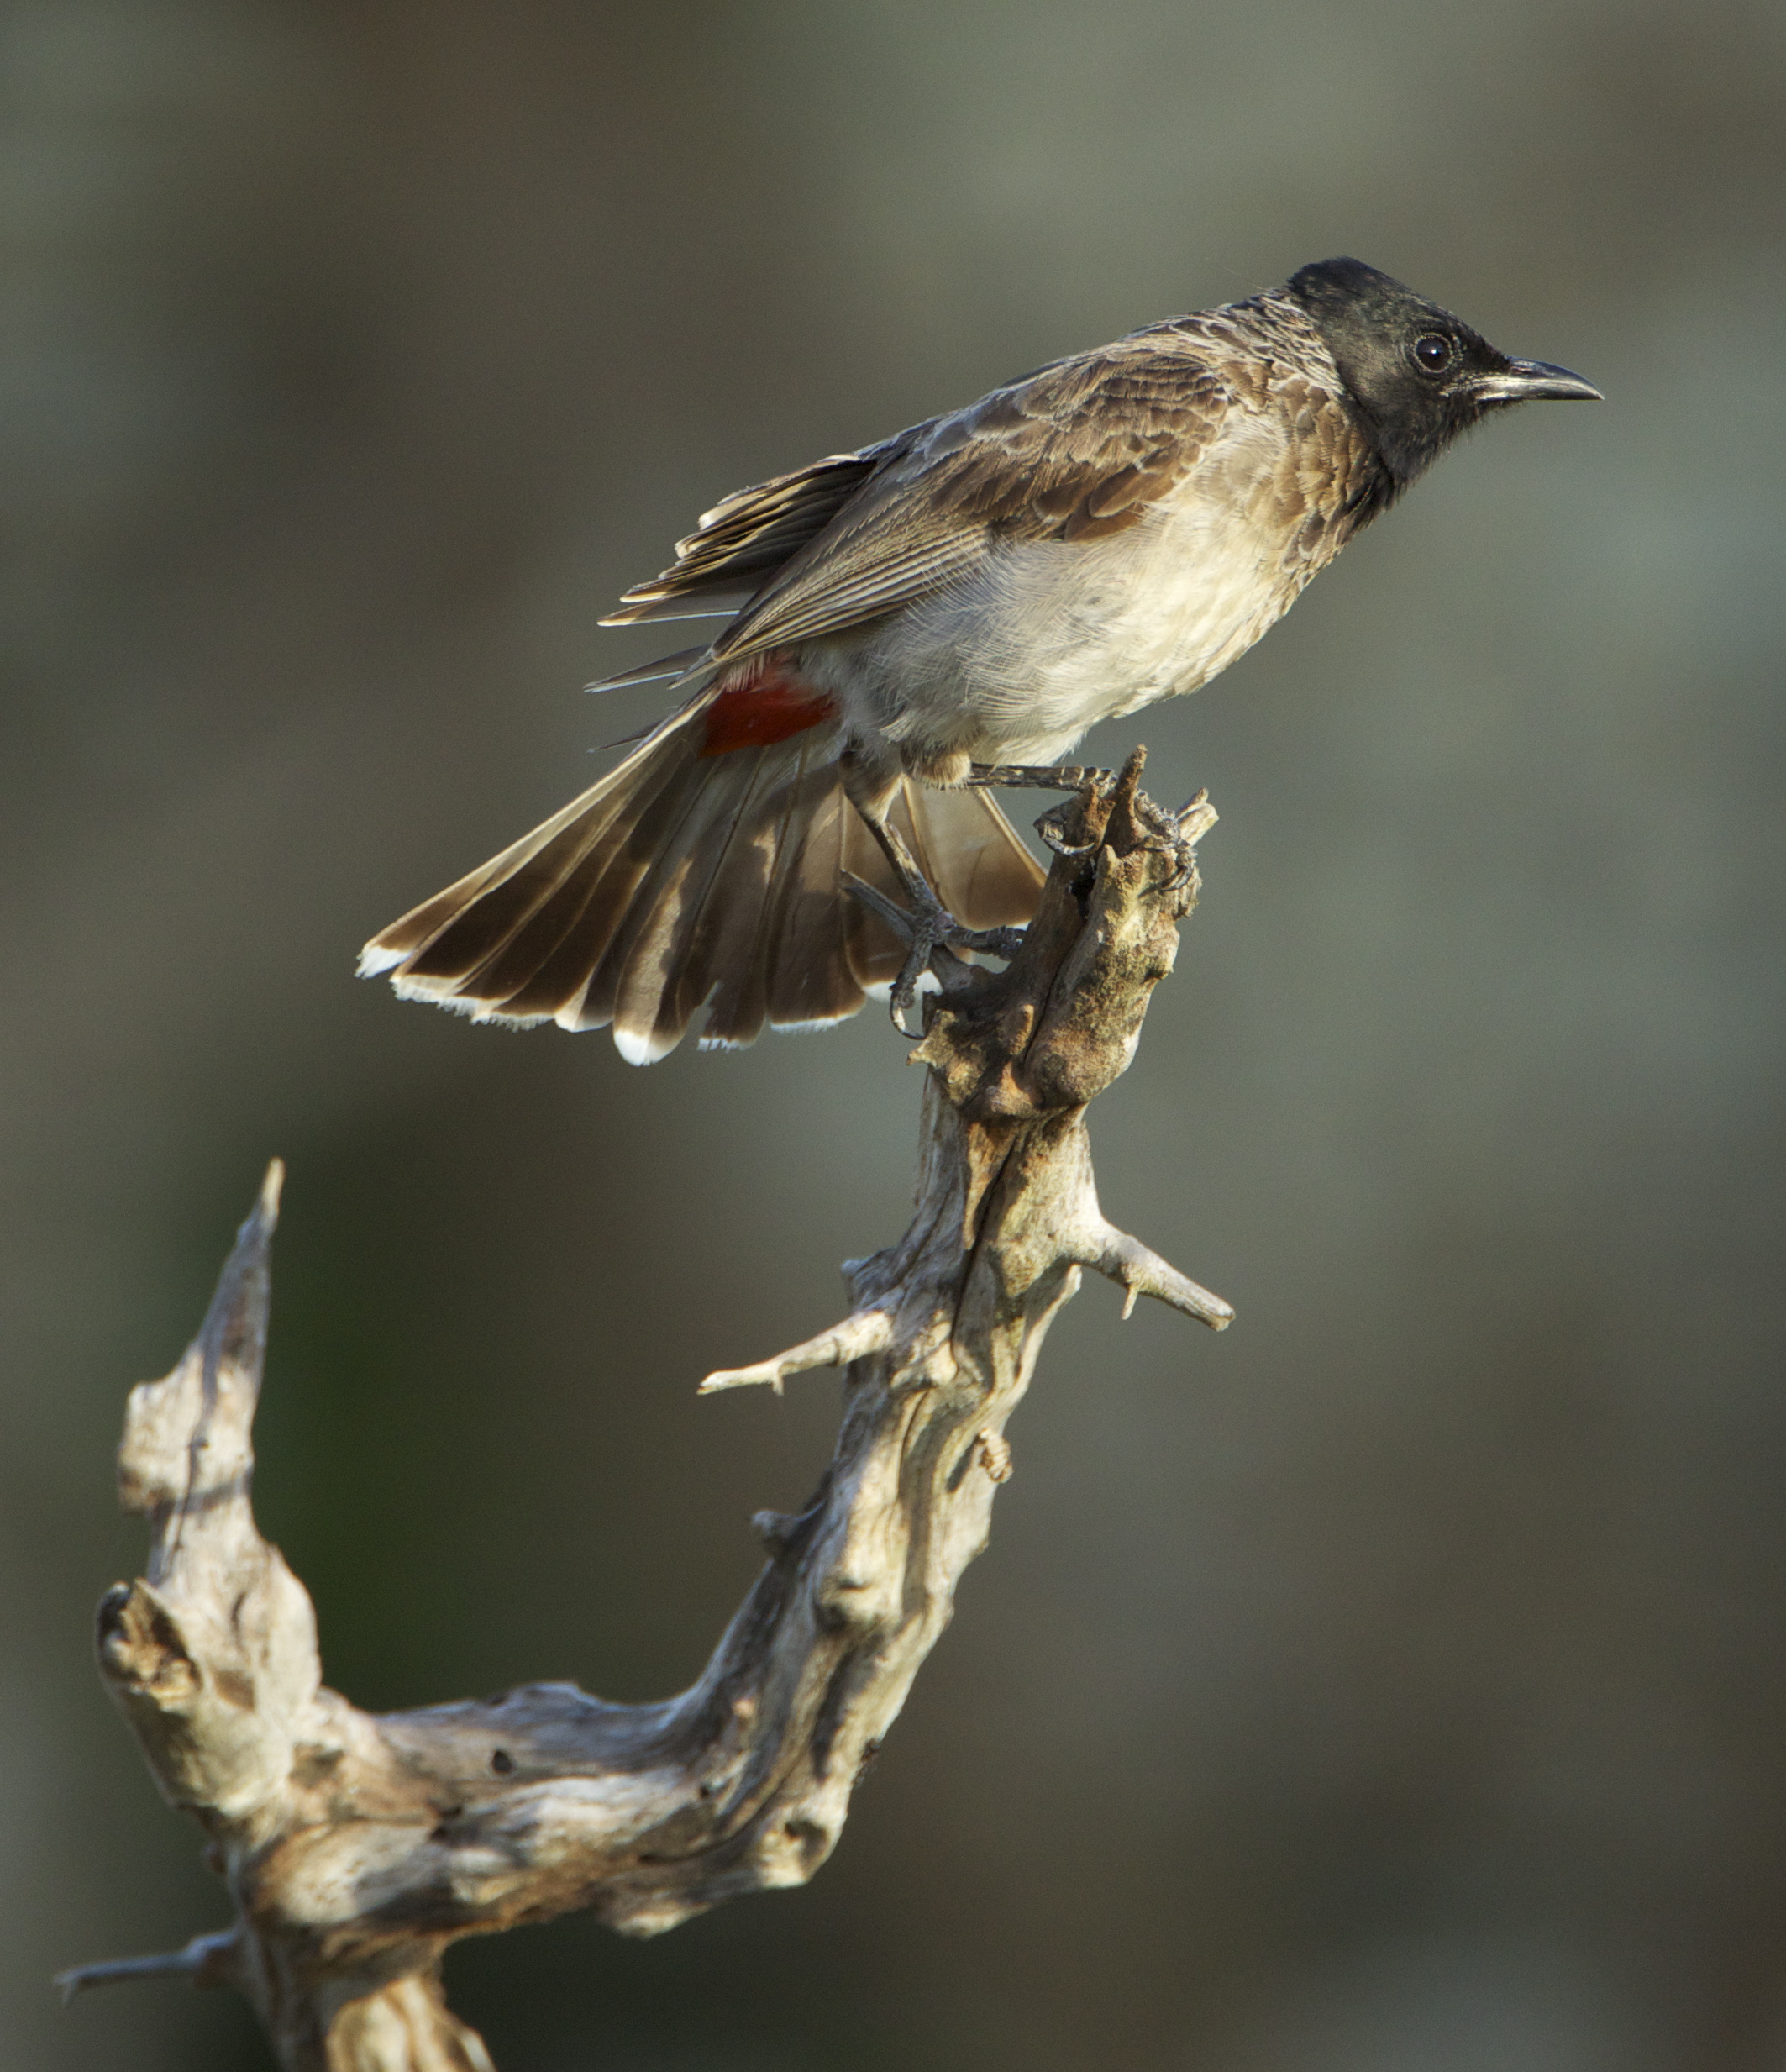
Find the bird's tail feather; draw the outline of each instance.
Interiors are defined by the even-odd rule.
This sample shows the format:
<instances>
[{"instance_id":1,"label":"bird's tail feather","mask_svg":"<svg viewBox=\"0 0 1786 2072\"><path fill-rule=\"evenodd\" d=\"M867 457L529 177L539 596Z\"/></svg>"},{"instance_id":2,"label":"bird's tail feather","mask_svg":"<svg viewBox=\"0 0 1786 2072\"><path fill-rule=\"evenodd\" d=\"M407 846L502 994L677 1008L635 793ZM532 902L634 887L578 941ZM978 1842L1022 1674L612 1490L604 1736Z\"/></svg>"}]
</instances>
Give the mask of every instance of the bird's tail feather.
<instances>
[{"instance_id":1,"label":"bird's tail feather","mask_svg":"<svg viewBox=\"0 0 1786 2072\"><path fill-rule=\"evenodd\" d=\"M813 1028L848 1017L899 970L903 945L844 888L847 871L897 899L897 888L876 841L843 793L835 728L818 727L779 743L704 757L701 701L670 718L602 781L509 849L375 936L361 954L361 975L389 974L399 994L513 1027L553 1020L570 1030L612 1026L616 1044L634 1063L653 1062L676 1046L704 1004L703 1048L747 1045L764 1028ZM984 791L932 791L906 780L891 815L943 902L967 925L982 928L1028 920L1043 873Z\"/></svg>"}]
</instances>

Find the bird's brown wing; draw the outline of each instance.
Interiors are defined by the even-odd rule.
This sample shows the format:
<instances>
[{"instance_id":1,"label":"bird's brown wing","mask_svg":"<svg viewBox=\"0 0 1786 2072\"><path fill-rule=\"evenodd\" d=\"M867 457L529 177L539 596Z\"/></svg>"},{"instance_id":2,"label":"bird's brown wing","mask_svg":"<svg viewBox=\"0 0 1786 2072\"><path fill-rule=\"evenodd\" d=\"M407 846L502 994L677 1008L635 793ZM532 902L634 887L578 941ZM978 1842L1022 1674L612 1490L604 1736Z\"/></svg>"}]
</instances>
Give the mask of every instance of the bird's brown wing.
<instances>
[{"instance_id":1,"label":"bird's brown wing","mask_svg":"<svg viewBox=\"0 0 1786 2072\"><path fill-rule=\"evenodd\" d=\"M1194 336L1164 327L1043 370L969 408L893 440L829 523L800 550L715 642L714 654L728 659L843 630L936 592L973 571L996 540L1092 542L1136 524L1177 488L1215 440L1241 398Z\"/></svg>"},{"instance_id":2,"label":"bird's brown wing","mask_svg":"<svg viewBox=\"0 0 1786 2072\"><path fill-rule=\"evenodd\" d=\"M752 595L830 523L865 481L917 435L909 432L852 454L830 455L801 470L733 493L701 516L696 531L678 542L675 564L654 579L626 591L617 609L600 623L610 627L657 618L708 615L729 596L734 607Z\"/></svg>"}]
</instances>

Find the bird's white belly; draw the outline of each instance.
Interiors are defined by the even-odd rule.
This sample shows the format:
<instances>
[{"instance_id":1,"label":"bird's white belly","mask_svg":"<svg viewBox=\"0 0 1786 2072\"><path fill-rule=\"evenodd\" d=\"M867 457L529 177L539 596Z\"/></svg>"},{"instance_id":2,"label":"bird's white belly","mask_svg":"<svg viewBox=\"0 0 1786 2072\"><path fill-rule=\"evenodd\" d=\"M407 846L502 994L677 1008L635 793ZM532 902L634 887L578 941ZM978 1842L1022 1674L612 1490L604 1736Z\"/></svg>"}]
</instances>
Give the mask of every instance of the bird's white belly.
<instances>
[{"instance_id":1,"label":"bird's white belly","mask_svg":"<svg viewBox=\"0 0 1786 2072\"><path fill-rule=\"evenodd\" d=\"M1287 607L1300 586L1286 576L1282 560L1232 510L1204 505L1163 515L1107 539L1083 544L1040 542L996 548L968 580L810 658L843 706L847 730L879 737L922 758L964 753L977 760L1046 763L1063 757L1095 723L1199 687L1253 644Z\"/></svg>"}]
</instances>

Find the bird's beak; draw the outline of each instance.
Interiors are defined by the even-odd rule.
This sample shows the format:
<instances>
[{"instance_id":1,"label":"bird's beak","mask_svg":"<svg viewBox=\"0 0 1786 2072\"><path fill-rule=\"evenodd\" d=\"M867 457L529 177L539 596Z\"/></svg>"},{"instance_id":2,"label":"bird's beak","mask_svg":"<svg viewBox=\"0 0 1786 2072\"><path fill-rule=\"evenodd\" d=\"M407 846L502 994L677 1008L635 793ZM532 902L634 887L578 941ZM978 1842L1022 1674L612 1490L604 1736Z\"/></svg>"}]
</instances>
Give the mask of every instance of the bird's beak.
<instances>
[{"instance_id":1,"label":"bird's beak","mask_svg":"<svg viewBox=\"0 0 1786 2072\"><path fill-rule=\"evenodd\" d=\"M1561 366L1532 360L1511 360L1502 371L1478 377L1468 385L1471 398L1486 403L1509 403L1540 399L1604 400L1600 392L1580 376Z\"/></svg>"}]
</instances>

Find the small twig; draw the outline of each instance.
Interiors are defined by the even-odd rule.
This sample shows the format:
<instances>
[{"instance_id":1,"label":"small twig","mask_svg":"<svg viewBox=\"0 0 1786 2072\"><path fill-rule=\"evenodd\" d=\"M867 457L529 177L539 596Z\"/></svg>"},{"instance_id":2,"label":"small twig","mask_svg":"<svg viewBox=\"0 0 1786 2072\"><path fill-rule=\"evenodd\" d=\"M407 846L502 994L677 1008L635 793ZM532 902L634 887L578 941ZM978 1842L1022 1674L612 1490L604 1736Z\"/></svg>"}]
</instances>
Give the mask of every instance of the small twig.
<instances>
[{"instance_id":1,"label":"small twig","mask_svg":"<svg viewBox=\"0 0 1786 2072\"><path fill-rule=\"evenodd\" d=\"M213 1986L234 1982L238 1936L234 1930L196 1936L181 1950L132 1958L120 1959L72 1968L56 1975L54 1981L66 2007L84 1991L111 1985L138 1982L155 1977L184 1977L197 1986Z\"/></svg>"},{"instance_id":2,"label":"small twig","mask_svg":"<svg viewBox=\"0 0 1786 2072\"><path fill-rule=\"evenodd\" d=\"M1234 1320L1235 1312L1227 1302L1183 1275L1140 1241L1106 1223L1089 1245L1077 1255L1080 1262L1106 1275L1126 1290L1121 1320L1128 1321L1141 1295L1149 1296L1221 1332Z\"/></svg>"},{"instance_id":3,"label":"small twig","mask_svg":"<svg viewBox=\"0 0 1786 2072\"><path fill-rule=\"evenodd\" d=\"M856 1312L830 1330L770 1359L743 1368L712 1372L699 1385L698 1393L705 1395L749 1386L768 1384L778 1396L784 1392L784 1382L790 1375L817 1368L843 1366L854 1359L885 1350L892 1340L893 1321L885 1310L876 1308Z\"/></svg>"}]
</instances>

